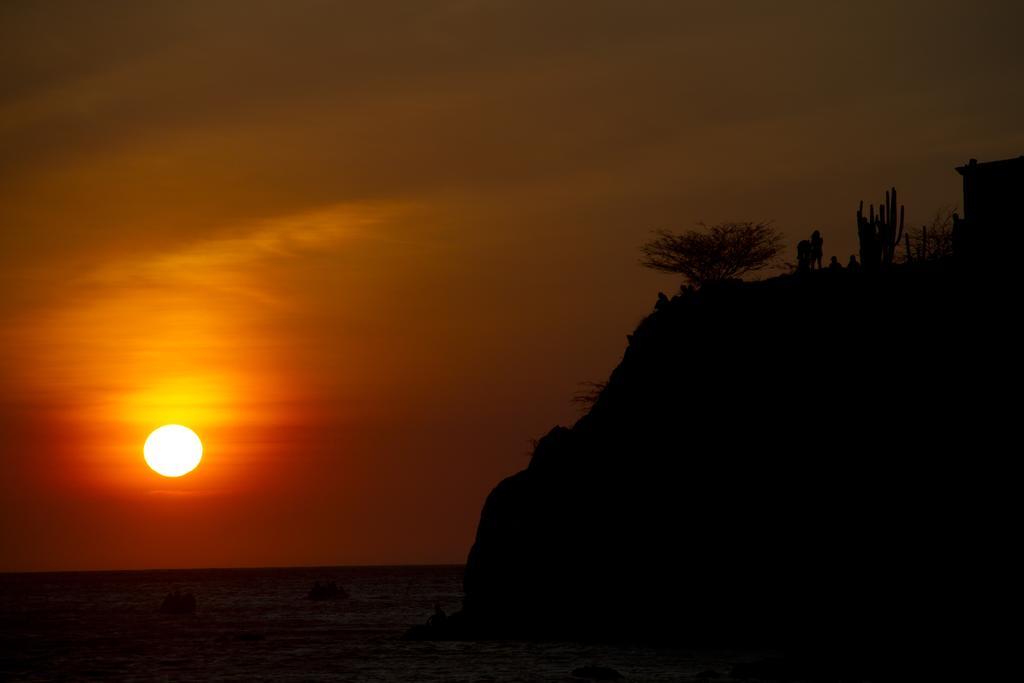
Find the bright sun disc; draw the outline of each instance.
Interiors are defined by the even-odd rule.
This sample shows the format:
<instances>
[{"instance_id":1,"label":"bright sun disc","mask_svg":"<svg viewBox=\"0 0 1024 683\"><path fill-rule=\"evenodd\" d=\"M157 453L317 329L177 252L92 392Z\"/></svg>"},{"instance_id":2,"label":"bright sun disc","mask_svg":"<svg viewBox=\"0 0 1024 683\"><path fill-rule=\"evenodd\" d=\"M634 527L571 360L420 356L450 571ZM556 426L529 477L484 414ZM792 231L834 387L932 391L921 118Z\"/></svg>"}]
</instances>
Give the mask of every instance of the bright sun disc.
<instances>
[{"instance_id":1,"label":"bright sun disc","mask_svg":"<svg viewBox=\"0 0 1024 683\"><path fill-rule=\"evenodd\" d=\"M150 434L144 445L144 457L150 468L166 477L179 477L190 472L198 466L202 456L203 445L196 433L184 426L172 424L159 427Z\"/></svg>"}]
</instances>

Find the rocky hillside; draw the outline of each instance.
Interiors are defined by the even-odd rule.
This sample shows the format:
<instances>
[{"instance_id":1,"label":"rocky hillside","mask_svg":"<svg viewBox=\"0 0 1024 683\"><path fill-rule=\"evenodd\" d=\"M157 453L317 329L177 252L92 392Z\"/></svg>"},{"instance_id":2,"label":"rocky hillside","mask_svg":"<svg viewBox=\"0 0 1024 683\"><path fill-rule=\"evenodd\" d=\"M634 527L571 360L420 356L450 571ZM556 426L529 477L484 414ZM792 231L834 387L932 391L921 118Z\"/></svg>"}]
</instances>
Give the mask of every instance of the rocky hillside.
<instances>
[{"instance_id":1,"label":"rocky hillside","mask_svg":"<svg viewBox=\"0 0 1024 683\"><path fill-rule=\"evenodd\" d=\"M624 355L592 409L571 428L556 427L539 442L527 469L499 483L487 499L466 568L464 609L433 635L653 639L688 644L866 643L897 638L949 607L950 588L987 541L975 522L1000 501L978 494L993 478L980 463L987 457L985 428L999 408L984 388L1000 366L991 338L991 310L979 306L974 279L941 266L896 268L881 274L823 271L750 283L727 283L664 299L631 335Z\"/></svg>"}]
</instances>

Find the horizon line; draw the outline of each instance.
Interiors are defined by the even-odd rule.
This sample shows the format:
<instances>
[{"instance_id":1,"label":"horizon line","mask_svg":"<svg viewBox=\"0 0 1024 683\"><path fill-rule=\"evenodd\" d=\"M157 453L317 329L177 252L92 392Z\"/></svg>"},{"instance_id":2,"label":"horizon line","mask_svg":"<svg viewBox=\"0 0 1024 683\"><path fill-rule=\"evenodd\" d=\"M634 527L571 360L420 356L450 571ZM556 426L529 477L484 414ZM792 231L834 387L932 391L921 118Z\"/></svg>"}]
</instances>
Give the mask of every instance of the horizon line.
<instances>
[{"instance_id":1,"label":"horizon line","mask_svg":"<svg viewBox=\"0 0 1024 683\"><path fill-rule=\"evenodd\" d=\"M116 569L84 569L0 570L0 576L40 574L115 573L113 572L127 573L183 571L219 571L223 570L240 571L299 569L388 569L411 568L452 568L465 567L465 562L459 563L392 564L306 565L229 566L191 567L128 568Z\"/></svg>"}]
</instances>

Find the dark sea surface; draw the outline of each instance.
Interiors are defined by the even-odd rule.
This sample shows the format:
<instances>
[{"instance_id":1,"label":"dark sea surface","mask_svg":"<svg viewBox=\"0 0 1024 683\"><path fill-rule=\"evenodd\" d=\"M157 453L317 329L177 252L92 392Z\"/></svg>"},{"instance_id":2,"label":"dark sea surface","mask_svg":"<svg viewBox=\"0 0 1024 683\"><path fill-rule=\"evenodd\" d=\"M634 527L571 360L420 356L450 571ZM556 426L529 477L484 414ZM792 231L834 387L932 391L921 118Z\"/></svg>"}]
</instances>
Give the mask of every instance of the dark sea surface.
<instances>
[{"instance_id":1,"label":"dark sea surface","mask_svg":"<svg viewBox=\"0 0 1024 683\"><path fill-rule=\"evenodd\" d=\"M332 568L230 569L0 574L0 680L117 680L172 681L207 680L499 681L576 680L570 673L578 667L595 664L614 668L630 681L694 680L696 673L710 668L726 674L736 658L728 653L695 653L679 649L563 643L491 642L411 642L400 639L410 625L424 622L438 602L450 613L460 606L462 567L342 567ZM174 588L195 593L198 607L194 615L165 615L157 611L164 596ZM350 596L336 601L312 601L305 598L315 581L336 581Z\"/></svg>"}]
</instances>

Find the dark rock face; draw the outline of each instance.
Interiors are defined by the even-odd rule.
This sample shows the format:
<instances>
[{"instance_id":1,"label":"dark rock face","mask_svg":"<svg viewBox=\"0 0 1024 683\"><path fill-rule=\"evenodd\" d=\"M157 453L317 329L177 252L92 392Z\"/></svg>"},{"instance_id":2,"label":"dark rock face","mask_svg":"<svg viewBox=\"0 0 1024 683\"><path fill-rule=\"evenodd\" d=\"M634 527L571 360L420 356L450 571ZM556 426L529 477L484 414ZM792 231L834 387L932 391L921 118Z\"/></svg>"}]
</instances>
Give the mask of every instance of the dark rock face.
<instances>
[{"instance_id":1,"label":"dark rock face","mask_svg":"<svg viewBox=\"0 0 1024 683\"><path fill-rule=\"evenodd\" d=\"M873 643L898 638L950 605L949 588L988 541L973 523L1010 504L998 494L979 496L980 487L992 491L992 472L981 465L995 436L983 426L1001 418L996 398L984 389L1006 359L994 338L999 305L978 306L980 284L948 267L903 268L874 275L829 271L752 283L724 284L664 301L635 331L624 356L592 410L570 429L556 427L539 442L529 468L499 483L486 501L466 571L461 633L476 636L638 638L697 644Z\"/></svg>"}]
</instances>

